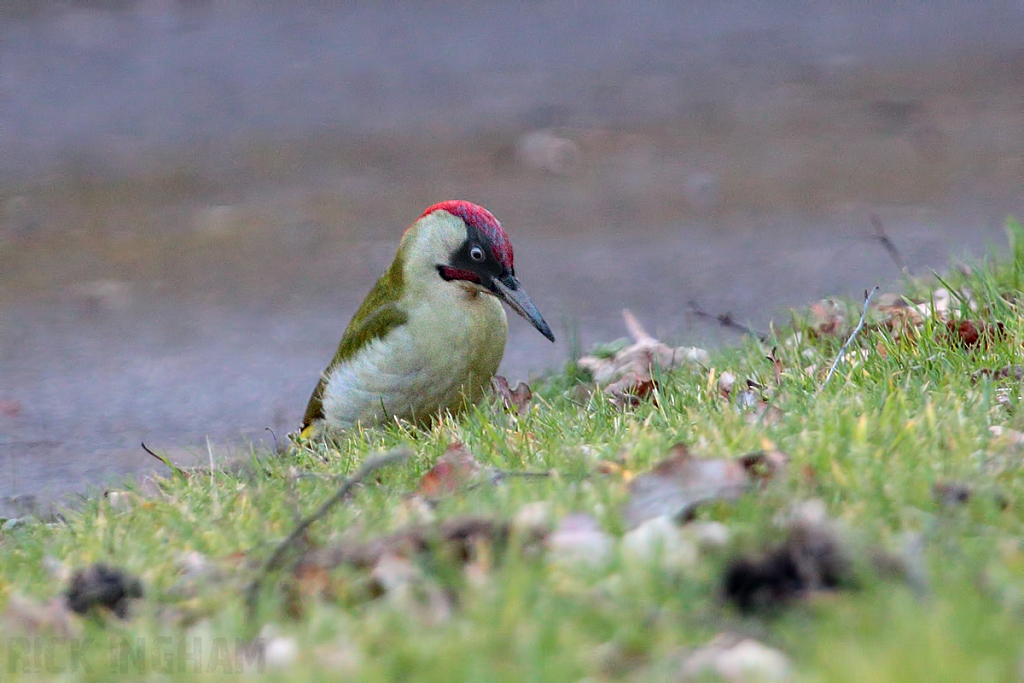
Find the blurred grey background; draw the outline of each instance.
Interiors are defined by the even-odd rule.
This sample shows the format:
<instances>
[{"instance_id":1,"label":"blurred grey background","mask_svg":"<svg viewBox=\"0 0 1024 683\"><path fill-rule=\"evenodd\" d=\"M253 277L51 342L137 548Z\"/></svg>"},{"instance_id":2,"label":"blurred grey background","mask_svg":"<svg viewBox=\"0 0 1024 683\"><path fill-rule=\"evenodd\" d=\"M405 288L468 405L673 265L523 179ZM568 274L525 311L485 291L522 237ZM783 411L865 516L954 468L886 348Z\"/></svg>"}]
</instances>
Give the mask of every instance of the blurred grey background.
<instances>
[{"instance_id":1,"label":"blurred grey background","mask_svg":"<svg viewBox=\"0 0 1024 683\"><path fill-rule=\"evenodd\" d=\"M721 0L704 2L273 2L261 0L0 1L0 515L21 513L36 503L153 466L139 441L179 458L206 457L207 438L218 455L293 428L354 307L390 260L400 233L427 205L445 198L465 198L486 205L502 220L516 247L518 274L560 337L555 346L514 318L503 372L513 380L561 366L576 335L584 347L623 335L620 310L629 306L653 332L670 340L714 344L735 338L688 313L688 301L761 328L791 306L832 294L855 296L871 285L898 286L899 271L871 235L876 214L914 274L945 266L949 259L1004 244L1002 221L1021 207L1024 172L1024 1Z\"/></svg>"}]
</instances>

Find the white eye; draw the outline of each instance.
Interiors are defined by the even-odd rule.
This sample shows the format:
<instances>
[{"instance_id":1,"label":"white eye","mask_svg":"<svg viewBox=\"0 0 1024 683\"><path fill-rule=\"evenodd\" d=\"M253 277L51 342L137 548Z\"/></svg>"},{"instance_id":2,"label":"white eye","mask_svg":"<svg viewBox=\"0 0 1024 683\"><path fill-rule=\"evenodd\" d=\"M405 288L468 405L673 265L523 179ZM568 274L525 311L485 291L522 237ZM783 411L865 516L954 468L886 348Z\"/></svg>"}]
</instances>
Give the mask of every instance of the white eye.
<instances>
[{"instance_id":1,"label":"white eye","mask_svg":"<svg viewBox=\"0 0 1024 683\"><path fill-rule=\"evenodd\" d=\"M470 255L471 259L478 262L482 262L485 258L485 255L482 249L478 246L473 246L470 251Z\"/></svg>"}]
</instances>

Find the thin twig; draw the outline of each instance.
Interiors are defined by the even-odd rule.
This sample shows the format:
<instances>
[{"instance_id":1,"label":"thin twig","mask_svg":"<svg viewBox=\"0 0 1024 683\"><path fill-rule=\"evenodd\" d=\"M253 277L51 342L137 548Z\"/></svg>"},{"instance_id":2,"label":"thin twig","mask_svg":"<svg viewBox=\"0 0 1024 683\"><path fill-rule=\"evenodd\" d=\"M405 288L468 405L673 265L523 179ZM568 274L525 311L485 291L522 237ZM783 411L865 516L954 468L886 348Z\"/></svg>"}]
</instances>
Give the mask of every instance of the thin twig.
<instances>
[{"instance_id":1,"label":"thin twig","mask_svg":"<svg viewBox=\"0 0 1024 683\"><path fill-rule=\"evenodd\" d=\"M825 379L818 391L819 394L830 381L843 357L847 349L864 325L867 316L870 300L880 287L876 286L869 292L865 291L865 299L862 313L859 322L847 340L842 346Z\"/></svg>"},{"instance_id":2,"label":"thin twig","mask_svg":"<svg viewBox=\"0 0 1024 683\"><path fill-rule=\"evenodd\" d=\"M738 322L732 317L731 313L713 314L701 308L695 300L690 300L688 304L693 314L700 318L716 321L723 328L729 329L753 336L763 343L767 341L768 335L757 331L743 324Z\"/></svg>"},{"instance_id":3,"label":"thin twig","mask_svg":"<svg viewBox=\"0 0 1024 683\"><path fill-rule=\"evenodd\" d=\"M553 471L509 471L494 468L489 472L490 476L488 481L475 483L467 488L473 489L485 484L496 484L508 479L516 478L527 479L538 479L552 477Z\"/></svg>"},{"instance_id":4,"label":"thin twig","mask_svg":"<svg viewBox=\"0 0 1024 683\"><path fill-rule=\"evenodd\" d=\"M255 624L260 591L264 580L270 573L279 569L283 566L286 553L291 549L314 523L327 515L333 507L347 497L356 486L377 469L406 460L411 454L408 448L398 448L388 452L366 460L357 472L345 480L335 493L328 499L313 513L301 521L285 540L281 542L246 589L245 596L247 619L250 625Z\"/></svg>"},{"instance_id":5,"label":"thin twig","mask_svg":"<svg viewBox=\"0 0 1024 683\"><path fill-rule=\"evenodd\" d=\"M273 438L275 444L274 449L275 453L281 453L279 444L278 439L274 430L270 427L265 427L265 431L269 431Z\"/></svg>"},{"instance_id":6,"label":"thin twig","mask_svg":"<svg viewBox=\"0 0 1024 683\"><path fill-rule=\"evenodd\" d=\"M781 386L782 381L782 377L781 373L782 365L776 354L777 346L774 346L766 357L772 364L773 373L776 386Z\"/></svg>"},{"instance_id":7,"label":"thin twig","mask_svg":"<svg viewBox=\"0 0 1024 683\"><path fill-rule=\"evenodd\" d=\"M167 458L158 454L152 450L142 441L141 446L144 451L152 456L168 467L178 475L184 479L189 479L189 473L173 463Z\"/></svg>"},{"instance_id":8,"label":"thin twig","mask_svg":"<svg viewBox=\"0 0 1024 683\"><path fill-rule=\"evenodd\" d=\"M906 267L904 261L898 249L888 236L880 217L876 214L872 214L870 219L875 230L871 237L879 242L889 255L901 272L906 272Z\"/></svg>"}]
</instances>

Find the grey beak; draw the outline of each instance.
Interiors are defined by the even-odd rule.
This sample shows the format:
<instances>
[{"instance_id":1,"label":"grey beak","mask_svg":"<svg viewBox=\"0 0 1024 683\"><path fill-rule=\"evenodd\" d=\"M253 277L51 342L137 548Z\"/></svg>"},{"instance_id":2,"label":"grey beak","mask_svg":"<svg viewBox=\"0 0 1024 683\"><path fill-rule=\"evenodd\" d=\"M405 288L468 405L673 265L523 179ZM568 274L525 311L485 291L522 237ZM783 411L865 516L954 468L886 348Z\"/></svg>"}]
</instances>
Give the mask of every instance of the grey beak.
<instances>
[{"instance_id":1,"label":"grey beak","mask_svg":"<svg viewBox=\"0 0 1024 683\"><path fill-rule=\"evenodd\" d=\"M498 297L505 302L520 315L530 322L540 333L554 343L555 339L548 325L530 298L514 276L506 274L507 275L492 278L492 289Z\"/></svg>"}]
</instances>

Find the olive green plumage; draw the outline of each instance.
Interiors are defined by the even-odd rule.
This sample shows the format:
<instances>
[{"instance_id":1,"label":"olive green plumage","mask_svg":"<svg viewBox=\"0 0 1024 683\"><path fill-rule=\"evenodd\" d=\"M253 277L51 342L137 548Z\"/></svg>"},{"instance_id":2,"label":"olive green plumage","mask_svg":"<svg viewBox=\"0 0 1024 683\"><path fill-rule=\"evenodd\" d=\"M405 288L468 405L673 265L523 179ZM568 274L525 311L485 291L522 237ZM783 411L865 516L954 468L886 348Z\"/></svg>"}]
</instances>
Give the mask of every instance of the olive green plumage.
<instances>
[{"instance_id":1,"label":"olive green plumage","mask_svg":"<svg viewBox=\"0 0 1024 683\"><path fill-rule=\"evenodd\" d=\"M341 363L353 357L357 351L374 339L383 339L391 330L408 322L408 314L397 305L404 289L403 272L403 255L401 247L388 270L382 275L361 305L346 328L333 359L323 373L308 403L301 427L306 430L315 420L323 419L322 395L332 370Z\"/></svg>"}]
</instances>

